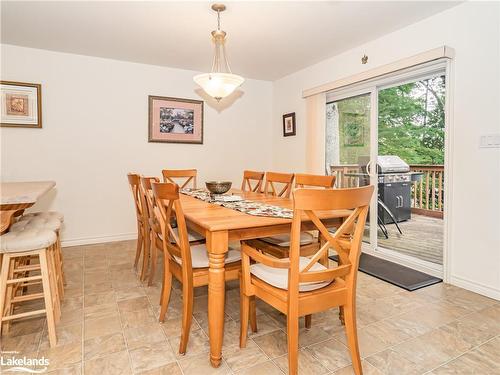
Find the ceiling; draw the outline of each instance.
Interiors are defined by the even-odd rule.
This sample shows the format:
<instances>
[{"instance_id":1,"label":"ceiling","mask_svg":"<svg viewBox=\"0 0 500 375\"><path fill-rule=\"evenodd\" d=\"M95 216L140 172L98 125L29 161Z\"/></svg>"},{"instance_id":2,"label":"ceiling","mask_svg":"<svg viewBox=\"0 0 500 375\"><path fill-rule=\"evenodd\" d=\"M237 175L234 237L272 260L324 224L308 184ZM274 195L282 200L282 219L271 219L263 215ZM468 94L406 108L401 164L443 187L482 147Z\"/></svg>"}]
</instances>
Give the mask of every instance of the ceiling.
<instances>
[{"instance_id":1,"label":"ceiling","mask_svg":"<svg viewBox=\"0 0 500 375\"><path fill-rule=\"evenodd\" d=\"M210 8L210 2L140 2L118 1L16 2L1 1L1 43L94 56L201 71L207 71L211 68L212 52L210 33L216 27L216 15ZM228 33L227 47L229 58L233 72L251 78L267 80L275 80L310 65L454 6L457 2L440 1L436 2L421 1L343 2L294 2L265 1L259 2L227 2L227 11L222 14L222 29Z\"/></svg>"}]
</instances>

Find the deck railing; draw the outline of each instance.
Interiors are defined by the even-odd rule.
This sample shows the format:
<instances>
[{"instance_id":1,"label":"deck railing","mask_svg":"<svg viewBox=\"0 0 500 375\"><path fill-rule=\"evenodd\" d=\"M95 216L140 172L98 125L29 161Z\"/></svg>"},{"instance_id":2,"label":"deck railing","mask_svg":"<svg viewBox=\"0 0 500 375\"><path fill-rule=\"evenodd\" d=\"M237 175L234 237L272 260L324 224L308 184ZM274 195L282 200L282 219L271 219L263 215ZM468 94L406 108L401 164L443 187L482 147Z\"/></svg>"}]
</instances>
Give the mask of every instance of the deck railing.
<instances>
[{"instance_id":1,"label":"deck railing","mask_svg":"<svg viewBox=\"0 0 500 375\"><path fill-rule=\"evenodd\" d=\"M422 178L412 184L412 211L419 214L441 218L443 218L444 190L444 165L410 165L410 170L413 172L423 172Z\"/></svg>"},{"instance_id":2,"label":"deck railing","mask_svg":"<svg viewBox=\"0 0 500 375\"><path fill-rule=\"evenodd\" d=\"M444 165L410 165L411 172L423 172L422 177L417 181L413 182L411 192L412 212L418 214L440 218L443 218L444 188ZM347 188L359 186L359 177L355 176L349 176L350 173L360 173L360 166L357 164L346 164L344 165L331 165L330 170L331 174L336 175L336 182L335 186L338 188Z\"/></svg>"}]
</instances>

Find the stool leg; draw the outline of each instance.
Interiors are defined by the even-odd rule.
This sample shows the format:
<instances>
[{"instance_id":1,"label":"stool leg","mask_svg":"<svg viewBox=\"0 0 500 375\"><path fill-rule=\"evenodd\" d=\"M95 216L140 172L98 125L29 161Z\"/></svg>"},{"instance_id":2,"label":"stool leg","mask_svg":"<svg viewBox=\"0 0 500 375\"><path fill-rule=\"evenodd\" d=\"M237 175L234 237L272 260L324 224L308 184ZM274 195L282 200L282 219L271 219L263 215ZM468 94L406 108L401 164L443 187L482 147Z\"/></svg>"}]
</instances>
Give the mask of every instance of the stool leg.
<instances>
[{"instance_id":1,"label":"stool leg","mask_svg":"<svg viewBox=\"0 0 500 375\"><path fill-rule=\"evenodd\" d=\"M5 300L4 305L5 303L4 310L8 313L5 315L12 315L14 306L11 302L13 295L16 291L17 288L15 288L16 284L8 284L6 290ZM14 270L16 263L16 259L10 258L11 260L7 269L7 274L8 280L14 279ZM3 332L8 333L10 329L11 321L9 320L4 323Z\"/></svg>"},{"instance_id":2,"label":"stool leg","mask_svg":"<svg viewBox=\"0 0 500 375\"><path fill-rule=\"evenodd\" d=\"M57 280L58 292L59 296L63 301L64 297L64 288L65 282L64 278L65 278L63 269L62 264L62 258L60 242L59 233L57 233L57 240L55 245L54 254L55 265Z\"/></svg>"},{"instance_id":3,"label":"stool leg","mask_svg":"<svg viewBox=\"0 0 500 375\"><path fill-rule=\"evenodd\" d=\"M4 253L0 270L0 334L1 336L3 326L2 319L4 315L5 304L7 288L7 283L10 264L10 256Z\"/></svg>"},{"instance_id":4,"label":"stool leg","mask_svg":"<svg viewBox=\"0 0 500 375\"><path fill-rule=\"evenodd\" d=\"M41 271L46 314L49 337L49 342L51 347L55 347L57 342L55 326L54 315L53 302L51 290L51 285L49 273L49 268L47 256L47 249L40 251L39 255Z\"/></svg>"},{"instance_id":5,"label":"stool leg","mask_svg":"<svg viewBox=\"0 0 500 375\"><path fill-rule=\"evenodd\" d=\"M48 267L49 278L50 278L51 293L53 301L54 315L57 323L59 322L61 314L60 305L60 297L58 291L58 277L54 259L55 259L55 244L54 246L49 247L46 252Z\"/></svg>"}]
</instances>

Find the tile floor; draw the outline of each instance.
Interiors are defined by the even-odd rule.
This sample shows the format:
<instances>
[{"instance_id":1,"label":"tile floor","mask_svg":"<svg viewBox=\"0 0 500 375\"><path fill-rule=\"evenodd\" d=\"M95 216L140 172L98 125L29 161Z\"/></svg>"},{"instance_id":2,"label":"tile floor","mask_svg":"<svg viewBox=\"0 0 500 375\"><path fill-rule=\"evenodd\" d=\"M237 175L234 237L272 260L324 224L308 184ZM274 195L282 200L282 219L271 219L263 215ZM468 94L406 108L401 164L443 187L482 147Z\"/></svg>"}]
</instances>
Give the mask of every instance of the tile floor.
<instances>
[{"instance_id":1,"label":"tile floor","mask_svg":"<svg viewBox=\"0 0 500 375\"><path fill-rule=\"evenodd\" d=\"M196 289L194 319L186 356L177 355L180 331L181 302L178 284L172 296L168 319L164 324L157 323L160 282L150 288L140 283L132 268L135 245L133 241L64 248L66 274L68 281L61 322L58 327L58 346L49 348L44 319L38 318L15 323L1 341L3 351L16 351L28 357L50 358L49 374L204 374L281 374L287 372L285 318L262 302L258 304L258 333L251 336L246 349L240 350L238 346L239 328L239 292L237 283L228 284L223 364L219 369L210 368L208 359L207 288ZM500 302L448 285L440 284L411 293L360 273L358 288L358 330L365 374L500 374ZM344 333L338 319L338 310L314 315L312 329L300 328L300 374L352 374Z\"/></svg>"}]
</instances>

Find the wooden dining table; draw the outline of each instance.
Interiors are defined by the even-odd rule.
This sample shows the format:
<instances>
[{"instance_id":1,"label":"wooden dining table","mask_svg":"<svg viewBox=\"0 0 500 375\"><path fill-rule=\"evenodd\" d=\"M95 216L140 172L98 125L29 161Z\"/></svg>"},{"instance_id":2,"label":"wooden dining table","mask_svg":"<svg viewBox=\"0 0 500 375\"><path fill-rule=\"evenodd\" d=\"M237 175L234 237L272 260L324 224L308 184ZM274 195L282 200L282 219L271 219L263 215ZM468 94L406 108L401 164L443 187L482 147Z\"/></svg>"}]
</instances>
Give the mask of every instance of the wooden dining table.
<instances>
[{"instance_id":1,"label":"wooden dining table","mask_svg":"<svg viewBox=\"0 0 500 375\"><path fill-rule=\"evenodd\" d=\"M224 327L225 281L225 258L230 241L235 241L259 238L279 234L290 233L291 227L291 219L251 215L201 200L181 193L181 201L188 228L206 237L209 262L208 309L210 353L210 361L213 367L217 367L221 364ZM232 194L237 194L248 200L265 203L286 208L293 208L293 200L288 198L275 197L253 192L243 192L239 190L231 190ZM317 212L318 216L326 226L337 226L352 213L348 210L336 210L332 211ZM302 225L302 230L311 230L315 228L308 218L304 215Z\"/></svg>"},{"instance_id":2,"label":"wooden dining table","mask_svg":"<svg viewBox=\"0 0 500 375\"><path fill-rule=\"evenodd\" d=\"M39 198L55 187L56 183L53 181L35 181L31 182L4 182L0 183L0 235L7 231L14 217L21 214L26 209L34 205Z\"/></svg>"}]
</instances>

